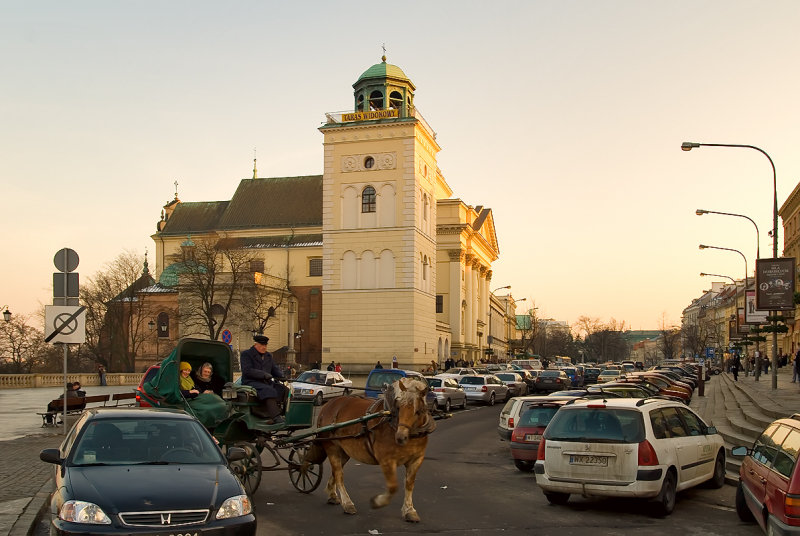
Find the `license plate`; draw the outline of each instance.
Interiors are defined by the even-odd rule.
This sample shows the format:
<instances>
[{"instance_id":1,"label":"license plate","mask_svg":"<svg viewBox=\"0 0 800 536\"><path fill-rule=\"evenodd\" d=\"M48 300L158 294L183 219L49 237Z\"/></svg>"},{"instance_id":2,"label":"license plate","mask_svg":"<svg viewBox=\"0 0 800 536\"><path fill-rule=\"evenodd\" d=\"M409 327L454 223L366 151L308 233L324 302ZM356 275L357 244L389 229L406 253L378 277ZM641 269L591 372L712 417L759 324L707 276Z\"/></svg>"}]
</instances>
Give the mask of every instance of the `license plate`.
<instances>
[{"instance_id":1,"label":"license plate","mask_svg":"<svg viewBox=\"0 0 800 536\"><path fill-rule=\"evenodd\" d=\"M538 434L525 434L525 441L540 441L542 437L542 435Z\"/></svg>"},{"instance_id":2,"label":"license plate","mask_svg":"<svg viewBox=\"0 0 800 536\"><path fill-rule=\"evenodd\" d=\"M478 389L475 387L470 387L468 386L464 388L466 392L467 391L475 391Z\"/></svg>"},{"instance_id":3,"label":"license plate","mask_svg":"<svg viewBox=\"0 0 800 536\"><path fill-rule=\"evenodd\" d=\"M578 455L570 455L569 463L572 465L608 466L608 456Z\"/></svg>"}]
</instances>

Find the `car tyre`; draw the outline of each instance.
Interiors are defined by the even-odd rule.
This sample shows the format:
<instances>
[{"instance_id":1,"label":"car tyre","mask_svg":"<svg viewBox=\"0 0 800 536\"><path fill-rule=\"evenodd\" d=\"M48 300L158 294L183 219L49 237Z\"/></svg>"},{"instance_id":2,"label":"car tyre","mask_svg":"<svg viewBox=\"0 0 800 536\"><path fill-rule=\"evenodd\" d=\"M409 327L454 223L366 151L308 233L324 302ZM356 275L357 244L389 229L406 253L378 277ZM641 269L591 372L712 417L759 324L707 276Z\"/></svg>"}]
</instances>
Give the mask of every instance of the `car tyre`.
<instances>
[{"instance_id":1,"label":"car tyre","mask_svg":"<svg viewBox=\"0 0 800 536\"><path fill-rule=\"evenodd\" d=\"M713 475L709 482L709 486L713 488L718 489L724 486L725 482L725 455L721 450L718 454L715 462Z\"/></svg>"},{"instance_id":2,"label":"car tyre","mask_svg":"<svg viewBox=\"0 0 800 536\"><path fill-rule=\"evenodd\" d=\"M490 395L490 400L489 398L488 405L490 406L494 406L495 404L495 394L493 391Z\"/></svg>"},{"instance_id":3,"label":"car tyre","mask_svg":"<svg viewBox=\"0 0 800 536\"><path fill-rule=\"evenodd\" d=\"M563 505L567 503L569 499L570 494L566 493L556 492L544 492L544 494L549 503L553 505Z\"/></svg>"},{"instance_id":4,"label":"car tyre","mask_svg":"<svg viewBox=\"0 0 800 536\"><path fill-rule=\"evenodd\" d=\"M741 521L751 523L755 521L755 519L752 512L747 505L744 495L743 484L740 482L737 486L735 498L735 506L738 517Z\"/></svg>"},{"instance_id":5,"label":"car tyre","mask_svg":"<svg viewBox=\"0 0 800 536\"><path fill-rule=\"evenodd\" d=\"M661 491L655 500L656 506L656 513L660 516L666 516L671 514L674 510L676 499L676 477L674 471L669 470L663 480Z\"/></svg>"},{"instance_id":6,"label":"car tyre","mask_svg":"<svg viewBox=\"0 0 800 536\"><path fill-rule=\"evenodd\" d=\"M451 403L449 398L447 399L446 399L444 403L441 407L440 409L441 409L445 412L450 412L451 410Z\"/></svg>"},{"instance_id":7,"label":"car tyre","mask_svg":"<svg viewBox=\"0 0 800 536\"><path fill-rule=\"evenodd\" d=\"M515 459L514 462L516 468L521 471L526 472L531 472L534 467L534 463L527 460L523 460Z\"/></svg>"},{"instance_id":8,"label":"car tyre","mask_svg":"<svg viewBox=\"0 0 800 536\"><path fill-rule=\"evenodd\" d=\"M314 398L313 403L316 406L320 406L322 405L324 400L323 395L320 391Z\"/></svg>"}]
</instances>

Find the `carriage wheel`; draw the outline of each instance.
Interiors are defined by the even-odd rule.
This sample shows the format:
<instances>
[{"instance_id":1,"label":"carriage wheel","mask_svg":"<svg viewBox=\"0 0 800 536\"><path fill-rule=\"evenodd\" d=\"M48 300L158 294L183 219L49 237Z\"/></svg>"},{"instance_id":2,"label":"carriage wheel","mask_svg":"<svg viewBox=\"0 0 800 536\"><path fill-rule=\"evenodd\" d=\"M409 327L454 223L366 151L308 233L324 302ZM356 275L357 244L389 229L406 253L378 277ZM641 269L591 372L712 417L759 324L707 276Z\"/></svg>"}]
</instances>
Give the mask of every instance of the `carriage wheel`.
<instances>
[{"instance_id":1,"label":"carriage wheel","mask_svg":"<svg viewBox=\"0 0 800 536\"><path fill-rule=\"evenodd\" d=\"M260 483L262 472L262 466L260 453L255 444L242 441L233 444L232 446L243 448L247 455L244 459L235 461L230 463L231 468L244 487L249 496L253 496Z\"/></svg>"},{"instance_id":2,"label":"carriage wheel","mask_svg":"<svg viewBox=\"0 0 800 536\"><path fill-rule=\"evenodd\" d=\"M296 444L292 446L288 459L289 464L288 469L290 480L294 487L299 491L303 493L310 493L317 489L322 479L323 473L323 468L322 464L312 463L308 464L304 471L302 466L305 456L310 447L310 442L303 444Z\"/></svg>"}]
</instances>

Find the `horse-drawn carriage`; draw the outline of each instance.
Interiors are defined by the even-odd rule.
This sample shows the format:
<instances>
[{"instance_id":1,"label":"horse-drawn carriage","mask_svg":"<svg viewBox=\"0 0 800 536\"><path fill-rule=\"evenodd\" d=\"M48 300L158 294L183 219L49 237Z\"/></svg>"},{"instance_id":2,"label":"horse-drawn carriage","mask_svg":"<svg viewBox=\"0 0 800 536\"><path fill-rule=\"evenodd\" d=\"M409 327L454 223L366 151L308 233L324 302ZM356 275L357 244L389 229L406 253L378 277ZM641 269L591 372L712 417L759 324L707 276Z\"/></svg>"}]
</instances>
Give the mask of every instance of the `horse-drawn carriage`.
<instances>
[{"instance_id":1,"label":"horse-drawn carriage","mask_svg":"<svg viewBox=\"0 0 800 536\"><path fill-rule=\"evenodd\" d=\"M357 418L313 429L314 401L288 399L285 411L285 422L270 425L251 410L260 404L253 388L233 382L233 355L229 346L219 341L186 338L181 340L171 354L163 360L157 374L143 385L141 395L154 407L179 408L195 416L212 434L223 450L233 446L243 448L247 454L245 459L231 463L232 468L242 482L247 492L252 495L259 486L263 471L287 470L293 486L302 493L310 493L318 487L323 476L322 460L315 463L304 460L316 437L329 431L364 423L390 414L381 407ZM208 361L225 385L220 396L213 394L201 394L191 399L184 398L179 387L180 362L188 362L195 371ZM265 450L269 455L263 456Z\"/></svg>"}]
</instances>

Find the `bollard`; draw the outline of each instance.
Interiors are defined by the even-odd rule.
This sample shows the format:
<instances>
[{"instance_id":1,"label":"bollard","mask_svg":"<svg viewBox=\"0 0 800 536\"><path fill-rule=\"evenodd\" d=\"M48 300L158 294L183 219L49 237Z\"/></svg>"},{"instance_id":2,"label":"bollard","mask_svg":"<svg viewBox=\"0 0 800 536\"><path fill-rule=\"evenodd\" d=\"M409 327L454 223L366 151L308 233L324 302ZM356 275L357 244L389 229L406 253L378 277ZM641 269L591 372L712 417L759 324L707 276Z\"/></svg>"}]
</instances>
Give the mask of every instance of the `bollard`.
<instances>
[{"instance_id":1,"label":"bollard","mask_svg":"<svg viewBox=\"0 0 800 536\"><path fill-rule=\"evenodd\" d=\"M704 365L697 366L698 374L698 396L704 396Z\"/></svg>"}]
</instances>

